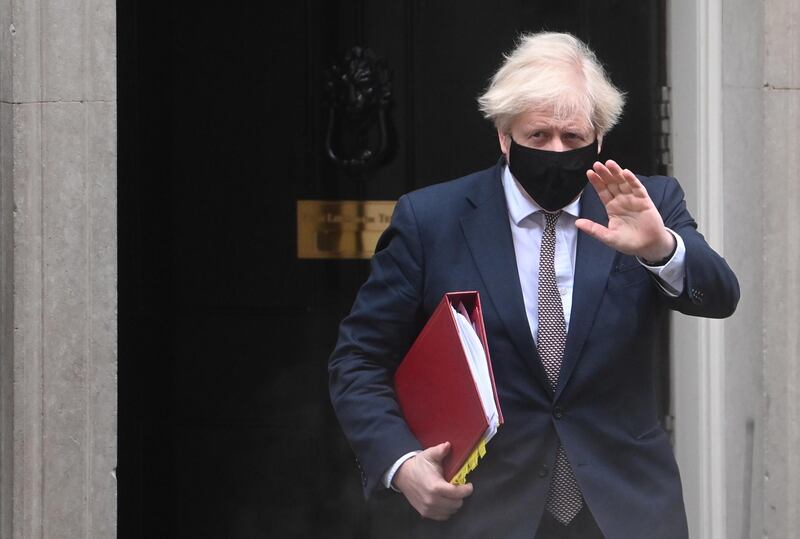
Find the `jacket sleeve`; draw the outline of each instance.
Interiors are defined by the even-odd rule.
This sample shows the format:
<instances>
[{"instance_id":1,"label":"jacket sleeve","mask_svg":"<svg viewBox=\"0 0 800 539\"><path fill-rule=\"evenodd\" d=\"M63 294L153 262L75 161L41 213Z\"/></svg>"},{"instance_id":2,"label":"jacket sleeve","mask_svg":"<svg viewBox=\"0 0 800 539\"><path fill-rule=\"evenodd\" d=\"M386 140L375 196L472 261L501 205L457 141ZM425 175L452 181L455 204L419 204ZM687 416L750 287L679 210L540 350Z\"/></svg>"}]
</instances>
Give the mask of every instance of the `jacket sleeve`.
<instances>
[{"instance_id":1,"label":"jacket sleeve","mask_svg":"<svg viewBox=\"0 0 800 539\"><path fill-rule=\"evenodd\" d=\"M686 247L684 287L681 294L674 298L664 296L664 300L670 308L688 315L716 318L728 317L734 312L740 296L738 280L726 261L713 250L697 230L697 224L687 210L683 191L675 178L661 178L662 195L657 205L666 226L681 236Z\"/></svg>"},{"instance_id":2,"label":"jacket sleeve","mask_svg":"<svg viewBox=\"0 0 800 539\"><path fill-rule=\"evenodd\" d=\"M421 315L423 271L423 253L417 224L408 196L399 198L389 227L380 238L371 262L371 274L358 293L350 313L340 324L338 342L329 360L329 385L331 401L344 432L354 452L361 471L361 481L366 498L377 488L383 488L381 477L400 456L422 448L403 420L393 389L393 374L424 322Z\"/></svg>"}]
</instances>

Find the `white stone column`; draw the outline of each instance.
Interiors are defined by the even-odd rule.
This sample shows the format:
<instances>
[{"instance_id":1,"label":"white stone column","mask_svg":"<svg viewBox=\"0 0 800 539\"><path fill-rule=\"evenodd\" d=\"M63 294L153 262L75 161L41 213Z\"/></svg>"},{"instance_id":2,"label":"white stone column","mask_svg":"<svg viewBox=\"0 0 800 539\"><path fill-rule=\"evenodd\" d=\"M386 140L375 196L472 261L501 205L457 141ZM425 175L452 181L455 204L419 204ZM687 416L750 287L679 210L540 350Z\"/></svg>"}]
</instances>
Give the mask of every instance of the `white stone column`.
<instances>
[{"instance_id":1,"label":"white stone column","mask_svg":"<svg viewBox=\"0 0 800 539\"><path fill-rule=\"evenodd\" d=\"M764 118L763 95L764 36L763 3L750 0L724 0L722 7L722 55L723 161L724 188L720 194L725 204L725 255L739 277L741 298L736 314L728 320L723 363L726 372L724 445L726 449L726 487L723 500L726 506L726 537L737 538L760 537L763 521L764 466L763 452L766 427L764 419L763 344L762 322L764 311L763 271L764 259L762 190L764 175Z\"/></svg>"},{"instance_id":2,"label":"white stone column","mask_svg":"<svg viewBox=\"0 0 800 539\"><path fill-rule=\"evenodd\" d=\"M116 41L115 1L109 0L0 0L0 537L12 539L80 537L115 537L116 531Z\"/></svg>"},{"instance_id":3,"label":"white stone column","mask_svg":"<svg viewBox=\"0 0 800 539\"><path fill-rule=\"evenodd\" d=\"M725 226L729 212L722 197L725 183L723 132L723 36L725 32L721 14L722 0L674 0L669 3L669 72L672 89L672 136L674 172L685 191L688 206L709 244L724 256L731 233ZM712 320L675 314L673 318L671 345L672 362L673 406L675 417L675 452L681 472L690 537L706 539L728 539L726 520L729 512L724 498L728 482L727 470L725 394L728 372L725 357L729 321Z\"/></svg>"},{"instance_id":4,"label":"white stone column","mask_svg":"<svg viewBox=\"0 0 800 539\"><path fill-rule=\"evenodd\" d=\"M764 270L763 274L764 306L763 312L766 433L764 456L764 537L773 538L796 537L800 528L800 153L800 24L800 4L795 0L765 0L764 5L764 159L763 190L764 212Z\"/></svg>"}]
</instances>

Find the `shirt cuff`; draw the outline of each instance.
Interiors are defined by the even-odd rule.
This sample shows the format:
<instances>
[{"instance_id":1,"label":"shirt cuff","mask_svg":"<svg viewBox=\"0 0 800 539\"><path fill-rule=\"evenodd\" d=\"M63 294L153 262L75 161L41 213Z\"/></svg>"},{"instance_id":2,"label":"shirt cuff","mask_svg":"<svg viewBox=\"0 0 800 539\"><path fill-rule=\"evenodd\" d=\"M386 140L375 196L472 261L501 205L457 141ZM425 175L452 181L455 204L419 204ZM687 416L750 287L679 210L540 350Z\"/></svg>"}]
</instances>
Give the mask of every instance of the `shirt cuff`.
<instances>
[{"instance_id":1,"label":"shirt cuff","mask_svg":"<svg viewBox=\"0 0 800 539\"><path fill-rule=\"evenodd\" d=\"M392 481L394 476L399 469L402 464L409 459L422 451L418 450L407 453L399 458L388 471L384 474L383 479L383 483L386 488L390 488L395 491L400 492L393 486Z\"/></svg>"},{"instance_id":2,"label":"shirt cuff","mask_svg":"<svg viewBox=\"0 0 800 539\"><path fill-rule=\"evenodd\" d=\"M685 245L680 235L668 228L667 229L676 240L676 248L671 258L665 264L658 266L652 266L645 263L642 259L637 257L637 260L649 271L657 277L656 281L659 286L668 296L677 297L682 293L684 285L685 271Z\"/></svg>"}]
</instances>

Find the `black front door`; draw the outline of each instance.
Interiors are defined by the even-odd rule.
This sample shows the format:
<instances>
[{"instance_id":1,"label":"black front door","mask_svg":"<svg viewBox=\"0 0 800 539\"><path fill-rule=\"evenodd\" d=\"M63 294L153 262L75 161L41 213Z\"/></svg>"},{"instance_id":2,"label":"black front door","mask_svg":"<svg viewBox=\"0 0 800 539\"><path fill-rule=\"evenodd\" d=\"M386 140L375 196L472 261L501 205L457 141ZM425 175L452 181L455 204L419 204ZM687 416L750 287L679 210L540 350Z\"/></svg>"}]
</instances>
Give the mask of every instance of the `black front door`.
<instances>
[{"instance_id":1,"label":"black front door","mask_svg":"<svg viewBox=\"0 0 800 539\"><path fill-rule=\"evenodd\" d=\"M368 505L362 501L358 469L328 402L326 360L336 340L337 325L369 271L366 259L298 259L296 219L297 200L395 200L404 192L492 165L500 157L494 130L478 113L475 99L519 32L545 29L573 32L592 46L629 99L621 125L604 141L603 154L647 175L658 170L656 102L663 79L663 1L479 2L344 0L328 2L251 2L236 4L118 2L119 40L119 536L123 538L391 537L402 519L414 518L397 494L387 493ZM328 122L336 97L325 88L339 62L354 46L366 47L384 61L390 78L379 89L386 101L384 138L373 114L350 125ZM356 159L365 148L379 157L366 167L337 165L328 155L331 147L340 160Z\"/></svg>"}]
</instances>

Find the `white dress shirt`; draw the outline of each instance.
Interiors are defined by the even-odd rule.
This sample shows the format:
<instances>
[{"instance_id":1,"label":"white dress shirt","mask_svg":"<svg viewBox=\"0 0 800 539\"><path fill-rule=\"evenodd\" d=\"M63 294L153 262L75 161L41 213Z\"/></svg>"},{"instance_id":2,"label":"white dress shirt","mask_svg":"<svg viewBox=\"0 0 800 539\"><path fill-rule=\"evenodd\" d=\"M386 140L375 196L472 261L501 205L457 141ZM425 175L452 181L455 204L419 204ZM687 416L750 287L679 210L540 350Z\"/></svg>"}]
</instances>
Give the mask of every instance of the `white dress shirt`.
<instances>
[{"instance_id":1,"label":"white dress shirt","mask_svg":"<svg viewBox=\"0 0 800 539\"><path fill-rule=\"evenodd\" d=\"M534 343L537 339L538 323L538 284L540 251L545 222L542 208L531 199L505 166L502 176L502 183L506 199L519 278L527 317ZM565 208L556 225L556 242L554 262L557 286L560 291L566 326L568 330L571 312L578 233L575 223L580 213L580 197ZM663 266L651 266L638 259L644 267L658 277L657 282L665 294L676 298L682 292L685 273L685 246L681 237L672 230L666 229L676 238L676 249L672 256ZM387 488L394 488L391 481L401 465L420 451L414 451L401 456L384 475L383 482Z\"/></svg>"}]
</instances>

